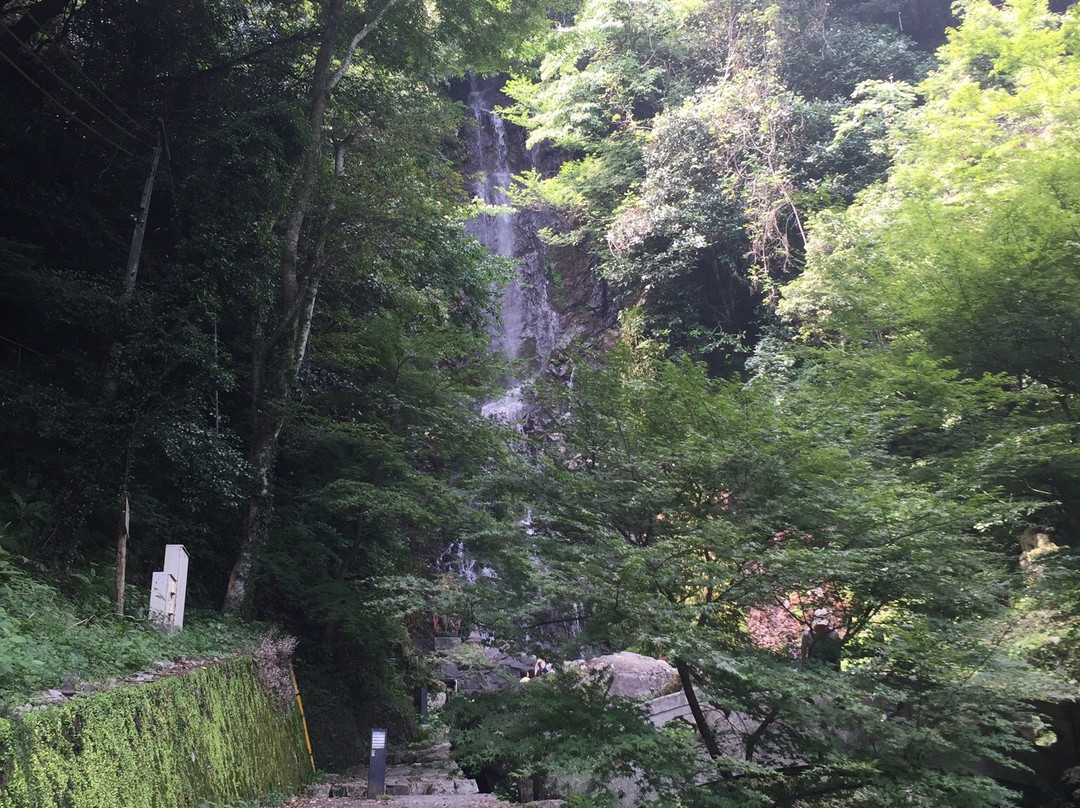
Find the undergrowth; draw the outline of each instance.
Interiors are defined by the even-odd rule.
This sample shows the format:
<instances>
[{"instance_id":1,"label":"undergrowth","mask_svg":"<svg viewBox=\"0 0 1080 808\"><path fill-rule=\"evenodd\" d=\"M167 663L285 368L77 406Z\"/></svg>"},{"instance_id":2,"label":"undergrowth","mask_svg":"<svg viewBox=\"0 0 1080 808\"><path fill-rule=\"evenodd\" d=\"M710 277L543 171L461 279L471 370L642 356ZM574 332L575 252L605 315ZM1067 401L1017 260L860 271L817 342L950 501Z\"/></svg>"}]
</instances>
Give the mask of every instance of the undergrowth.
<instances>
[{"instance_id":1,"label":"undergrowth","mask_svg":"<svg viewBox=\"0 0 1080 808\"><path fill-rule=\"evenodd\" d=\"M145 620L114 616L106 603L87 604L71 600L18 565L17 558L0 548L0 714L4 714L42 689L59 688L65 679L95 681L147 668L155 660L172 659L177 656L219 656L251 646L258 627L225 621L218 614L187 611L184 630L167 635Z\"/></svg>"},{"instance_id":2,"label":"undergrowth","mask_svg":"<svg viewBox=\"0 0 1080 808\"><path fill-rule=\"evenodd\" d=\"M290 795L284 793L276 789L272 789L260 799L252 800L246 800L232 801L225 803L219 803L210 801L201 803L200 808L270 808L283 805L287 802Z\"/></svg>"}]
</instances>

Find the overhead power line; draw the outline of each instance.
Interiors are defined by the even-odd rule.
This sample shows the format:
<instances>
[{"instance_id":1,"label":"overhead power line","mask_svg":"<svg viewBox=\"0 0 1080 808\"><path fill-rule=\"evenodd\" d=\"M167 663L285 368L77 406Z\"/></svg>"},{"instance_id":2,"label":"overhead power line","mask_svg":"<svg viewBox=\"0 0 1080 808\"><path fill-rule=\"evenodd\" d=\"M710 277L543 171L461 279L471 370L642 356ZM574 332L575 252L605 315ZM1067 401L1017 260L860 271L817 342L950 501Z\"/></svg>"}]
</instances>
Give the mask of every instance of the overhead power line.
<instances>
[{"instance_id":1,"label":"overhead power line","mask_svg":"<svg viewBox=\"0 0 1080 808\"><path fill-rule=\"evenodd\" d=\"M108 93L99 86L83 69L76 60L69 55L55 38L49 38L51 48L61 55L96 92L134 126L138 128L144 126L145 122L141 123L134 118L127 110L111 98ZM35 18L31 12L27 11L26 15L37 27L38 31L42 31L45 27Z\"/></svg>"},{"instance_id":2,"label":"overhead power line","mask_svg":"<svg viewBox=\"0 0 1080 808\"><path fill-rule=\"evenodd\" d=\"M136 154L102 133L92 125L83 120L19 67L9 56L0 51L0 58L7 62L11 67L59 108L70 118L74 120L100 139L122 152L133 157L139 157Z\"/></svg>"},{"instance_id":3,"label":"overhead power line","mask_svg":"<svg viewBox=\"0 0 1080 808\"><path fill-rule=\"evenodd\" d=\"M51 66L37 53L11 31L5 24L4 26L0 26L29 55L34 59L57 81L71 92L75 97L92 110L105 122L112 126L119 132L143 146L148 148L152 147L122 125L84 96L81 92L53 70ZM28 75L16 66L20 73L29 80ZM36 86L44 92L40 84L35 82ZM11 59L6 60L15 66ZM113 105L117 105L105 96ZM140 125L136 121L136 126Z\"/></svg>"}]
</instances>

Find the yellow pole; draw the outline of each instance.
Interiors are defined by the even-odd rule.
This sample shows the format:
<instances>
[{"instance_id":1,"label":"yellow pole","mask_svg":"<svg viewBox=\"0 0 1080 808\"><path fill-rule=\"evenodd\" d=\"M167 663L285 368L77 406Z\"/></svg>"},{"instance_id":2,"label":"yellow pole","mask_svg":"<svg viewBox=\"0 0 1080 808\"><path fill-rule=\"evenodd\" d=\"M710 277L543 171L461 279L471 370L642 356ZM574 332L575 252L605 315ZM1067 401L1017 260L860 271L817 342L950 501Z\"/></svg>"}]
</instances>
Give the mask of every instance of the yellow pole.
<instances>
[{"instance_id":1,"label":"yellow pole","mask_svg":"<svg viewBox=\"0 0 1080 808\"><path fill-rule=\"evenodd\" d=\"M297 681L291 662L290 665L290 674L296 697L296 700L302 721L306 743L313 774L316 772L316 768L307 724L303 706Z\"/></svg>"}]
</instances>

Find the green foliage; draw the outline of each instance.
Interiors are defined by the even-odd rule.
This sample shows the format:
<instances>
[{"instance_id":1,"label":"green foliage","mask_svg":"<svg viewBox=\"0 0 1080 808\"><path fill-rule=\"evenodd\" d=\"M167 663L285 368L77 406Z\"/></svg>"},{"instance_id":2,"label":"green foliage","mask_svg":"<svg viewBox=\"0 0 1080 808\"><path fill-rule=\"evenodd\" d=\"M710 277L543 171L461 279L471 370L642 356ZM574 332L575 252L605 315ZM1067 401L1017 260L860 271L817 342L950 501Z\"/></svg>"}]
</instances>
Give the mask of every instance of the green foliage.
<instances>
[{"instance_id":1,"label":"green foliage","mask_svg":"<svg viewBox=\"0 0 1080 808\"><path fill-rule=\"evenodd\" d=\"M95 807L105 805L138 808L163 805L194 808L212 800L234 804L238 800L252 800L280 789L295 790L311 776L298 709L291 704L284 715L258 683L249 658L238 658L180 676L78 698L62 706L29 713L15 721L0 720L0 767L4 784L0 799L4 808Z\"/></svg>"},{"instance_id":2,"label":"green foliage","mask_svg":"<svg viewBox=\"0 0 1080 808\"><path fill-rule=\"evenodd\" d=\"M620 346L594 368L578 363L572 390L554 387L545 403L559 436L543 435L532 447L538 470L519 495L532 511L524 552L545 562L522 579L492 561L504 586L521 582L517 595L497 603L488 628L501 637L531 634L539 624L584 618L584 632L572 642L592 647L633 648L681 663L705 701L728 714L731 725L721 723L721 753L702 766L697 784L668 785L660 797L711 805L796 804L824 792L853 805L888 805L898 791L925 805L1011 805L1009 792L970 769L976 759L1004 761L1019 748L1026 671L992 650L1007 614L1007 560L998 551L997 525L1015 525L1035 504L997 489L980 453L993 452L996 438L981 434L979 417L1003 416L1014 403L996 380L960 383L955 372L917 356L907 368L823 354L761 354L750 382L710 380L700 364L659 359L652 345ZM828 608L843 633L842 669L794 660L792 647L814 608ZM778 610L795 632L774 644L756 627L753 615ZM519 739L512 721L500 737ZM903 708L900 718L883 722L883 714Z\"/></svg>"},{"instance_id":3,"label":"green foliage","mask_svg":"<svg viewBox=\"0 0 1080 808\"><path fill-rule=\"evenodd\" d=\"M791 276L800 264L804 235L801 221L808 211L846 201L884 169L856 136L834 146L834 116L861 80L918 79L928 66L903 36L817 4L796 2L773 5L712 0L701 3L585 3L574 24L549 35L539 71L512 79L505 90L516 101L511 118L530 129L530 143L545 142L565 151L567 158L553 177L525 176L518 197L525 203L554 208L563 217L547 236L554 242L577 244L588 251L625 300L638 301L650 332L674 347L708 360L715 373L736 370L758 336L760 304L773 302L776 283Z\"/></svg>"},{"instance_id":4,"label":"green foliage","mask_svg":"<svg viewBox=\"0 0 1080 808\"><path fill-rule=\"evenodd\" d=\"M1080 554L1073 548L1062 548L1038 561L1035 574L1037 578L1032 588L1035 603L1041 610L1031 609L1029 614L1037 629L1021 639L1022 648L1040 667L1067 681L1080 682L1080 618Z\"/></svg>"},{"instance_id":5,"label":"green foliage","mask_svg":"<svg viewBox=\"0 0 1080 808\"><path fill-rule=\"evenodd\" d=\"M1077 393L1074 342L1080 332L1074 265L1077 190L1069 167L1077 158L1073 121L1077 113L1076 14L1055 15L1038 3L1020 2L997 8L981 4L967 6L965 21L942 51L942 66L919 87L924 103L902 116L892 135L893 166L886 182L865 192L849 210L823 213L813 222L807 272L787 288L781 309L810 341L861 349L867 367L931 362L955 371L939 392L952 388L949 416L929 433L922 424L903 441L920 468L944 459L946 468L979 438L984 448L962 459L1008 490L1043 501L1039 519L1057 528L1058 543L1075 544L1077 507L1074 399ZM999 386L998 404L971 407L970 390Z\"/></svg>"},{"instance_id":6,"label":"green foliage","mask_svg":"<svg viewBox=\"0 0 1080 808\"><path fill-rule=\"evenodd\" d=\"M14 563L12 556L0 552L0 710L7 710L28 700L38 689L59 687L63 676L70 675L86 680L98 680L146 668L154 661L179 656L214 656L235 652L249 644L254 635L254 627L222 622L220 618L200 613L188 613L184 631L166 635L148 622L115 617L107 599L82 608L59 593L55 587L40 582Z\"/></svg>"},{"instance_id":7,"label":"green foliage","mask_svg":"<svg viewBox=\"0 0 1080 808\"><path fill-rule=\"evenodd\" d=\"M1074 117L1077 62L1072 43L1075 15L1054 16L1035 3L1017 3L999 10L983 5L970 6L965 23L942 52L943 66L920 87L928 103L911 113L894 135L904 139L887 184L870 192L842 216L823 216L816 225L809 272L789 289L787 309L801 317L806 328L834 327L854 339L901 330L918 331L940 355L949 356L968 372L1004 372L1074 393L1071 341L1076 334L1071 248L1076 210L1076 190L1065 167L1075 159Z\"/></svg>"},{"instance_id":8,"label":"green foliage","mask_svg":"<svg viewBox=\"0 0 1080 808\"><path fill-rule=\"evenodd\" d=\"M590 794L589 801L578 804L610 805L622 777L622 788L641 789L642 798L634 804L651 803L657 793L677 791L691 775L693 754L685 736L655 729L639 704L609 694L610 680L595 674L584 678L579 671L560 671L503 692L456 697L450 701L447 710L455 758L470 776L481 776L506 798L517 799L520 784L531 784L535 800L549 793L566 793L567 787Z\"/></svg>"}]
</instances>

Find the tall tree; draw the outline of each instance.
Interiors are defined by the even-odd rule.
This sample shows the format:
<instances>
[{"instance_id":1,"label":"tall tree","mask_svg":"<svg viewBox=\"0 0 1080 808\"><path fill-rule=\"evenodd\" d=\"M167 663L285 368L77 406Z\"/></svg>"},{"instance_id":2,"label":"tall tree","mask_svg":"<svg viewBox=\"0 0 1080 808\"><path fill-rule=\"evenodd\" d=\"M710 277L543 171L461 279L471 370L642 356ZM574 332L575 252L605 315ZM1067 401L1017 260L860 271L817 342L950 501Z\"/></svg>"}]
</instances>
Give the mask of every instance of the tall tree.
<instances>
[{"instance_id":1,"label":"tall tree","mask_svg":"<svg viewBox=\"0 0 1080 808\"><path fill-rule=\"evenodd\" d=\"M663 340L708 359L716 373L737 371L760 333L761 304L775 301L776 285L801 267L804 214L839 202L873 178L858 170L865 161L857 149L831 148L837 114L860 80L921 77L929 63L901 33L863 21L849 9L804 2L770 4L719 0L698 5L586 3L573 25L550 36L540 69L511 81L507 91L516 99L515 118L530 130L530 142L549 142L568 157L554 177L527 176L522 196L563 214L552 235L558 241L579 242L619 291L624 305L641 305L648 326Z\"/></svg>"},{"instance_id":2,"label":"tall tree","mask_svg":"<svg viewBox=\"0 0 1080 808\"><path fill-rule=\"evenodd\" d=\"M580 621L585 632L567 643L569 653L579 646L637 650L668 658L678 669L687 700L700 702L696 724L710 759L693 782L651 798L706 805L808 805L824 795L855 805L889 805L897 793L924 805L1009 805L1009 792L971 769L979 759L1003 761L1021 745L1021 682L992 644L1006 606L997 595L1009 572L991 525L1018 518L1029 505L990 487L974 466L953 466L940 478L912 472L906 459L890 456L891 432L900 431L909 412L907 396L926 384L948 386L950 371L927 364L907 376L878 367L876 375L832 367L828 357L804 357L801 370L786 353L775 353L750 382L711 382L700 365L660 360L648 343L619 349L596 369L578 366L572 391L557 392L552 402L560 434L537 437L538 480L525 499L531 510L524 551L545 561L517 600L525 607L493 616L492 630L537 636L538 626L557 618ZM818 609L827 609L842 638L841 665L797 659L800 634ZM991 383L968 387L962 397L999 407L998 387ZM787 633L763 631L764 615L774 615ZM871 400L879 404L870 416L864 406Z\"/></svg>"},{"instance_id":3,"label":"tall tree","mask_svg":"<svg viewBox=\"0 0 1080 808\"><path fill-rule=\"evenodd\" d=\"M1067 607L1078 591L1074 571L1080 527L1080 493L1076 444L1078 305L1076 278L1076 233L1080 188L1071 167L1079 155L1072 121L1078 108L1080 53L1076 50L1077 10L1055 14L1043 3L1022 1L998 6L974 2L964 7L964 20L941 51L942 66L917 88L923 103L893 119L892 164L887 180L865 192L848 210L823 214L812 224L807 272L786 290L782 310L809 340L865 353L924 356L950 366L958 378L978 378L985 373L1006 374L1000 387L1021 400L1006 422L957 400L945 425L910 433L903 441L917 463L933 466L936 451L955 459L971 434L999 434L992 450L964 460L989 470L996 484L1041 503L1030 519L1030 533L1042 533L1056 551L1047 557L1053 573L1039 580L1043 617L1026 616L1024 623L1035 636L1076 636L1077 627ZM1028 639L1021 643L1058 673L1076 678L1075 661L1051 645ZM1027 550L1018 529L1002 539L1016 556Z\"/></svg>"},{"instance_id":4,"label":"tall tree","mask_svg":"<svg viewBox=\"0 0 1080 808\"><path fill-rule=\"evenodd\" d=\"M894 163L887 181L869 190L847 211L823 213L814 224L808 271L786 290L783 310L813 339L867 346L892 341L949 361L964 374L1006 373L1018 389L1049 392L1058 404L1042 413L1048 443L1044 460L1030 467L1032 488L1050 492L1057 521L1070 544L1078 536L1072 452L1065 444L1074 416L1077 389L1076 344L1080 336L1074 273L1079 189L1071 170L1078 144L1070 122L1077 106L1078 55L1073 43L1078 19L1075 11L1058 16L1036 2L1019 2L996 8L974 2L966 9L964 22L941 52L942 66L919 88L926 102L896 119Z\"/></svg>"},{"instance_id":5,"label":"tall tree","mask_svg":"<svg viewBox=\"0 0 1080 808\"><path fill-rule=\"evenodd\" d=\"M364 65L364 48L399 1L391 0L370 9L341 0L330 0L320 7L321 38L313 55L307 114L307 143L295 175L289 201L281 220L282 242L272 314L255 325L252 354L249 455L252 471L252 491L247 501L241 539L224 601L225 611L245 609L257 560L267 537L273 492L273 471L291 394L306 355L321 285L330 259L328 254L343 222L335 197L347 173L348 150L363 126L350 107L348 95L343 93L351 71L378 69L378 64ZM398 26L420 25L425 36L418 48L444 48L449 54L444 70L475 64L482 67L506 52L512 33L522 31L539 16L525 3L520 8L481 3L408 10ZM466 29L470 21L487 14L491 17L488 35L482 38ZM427 68L428 58L419 51L402 59L414 58Z\"/></svg>"},{"instance_id":6,"label":"tall tree","mask_svg":"<svg viewBox=\"0 0 1080 808\"><path fill-rule=\"evenodd\" d=\"M331 95L349 70L357 48L374 30L396 0L389 0L367 19L345 20L345 0L331 0L320 8L321 37L315 55L306 120L308 141L294 180L295 189L284 217L284 237L279 262L278 309L271 319L256 324L251 371L249 459L252 469L253 489L246 503L239 551L232 568L224 602L224 611L239 611L246 605L253 571L266 538L272 498L273 471L287 403L305 357L320 284L325 270L327 240L333 227L334 206L329 197L316 201L316 192L322 171L327 110ZM333 145L334 178L343 177L347 140ZM343 51L340 46L343 39L347 41ZM306 241L301 249L301 235Z\"/></svg>"}]
</instances>

